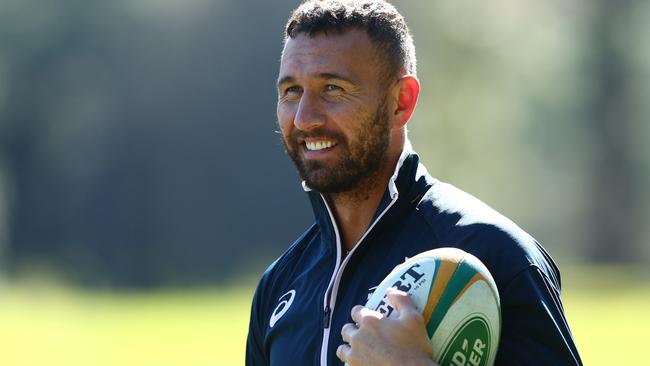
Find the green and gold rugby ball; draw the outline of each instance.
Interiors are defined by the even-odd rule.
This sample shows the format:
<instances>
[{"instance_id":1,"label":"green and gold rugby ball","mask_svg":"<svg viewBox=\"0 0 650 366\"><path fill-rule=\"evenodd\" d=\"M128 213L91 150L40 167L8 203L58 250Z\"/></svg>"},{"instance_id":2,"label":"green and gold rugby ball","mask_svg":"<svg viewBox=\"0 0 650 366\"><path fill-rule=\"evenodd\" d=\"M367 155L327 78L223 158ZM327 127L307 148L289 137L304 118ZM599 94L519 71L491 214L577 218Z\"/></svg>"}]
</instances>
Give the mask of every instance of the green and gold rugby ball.
<instances>
[{"instance_id":1,"label":"green and gold rugby ball","mask_svg":"<svg viewBox=\"0 0 650 366\"><path fill-rule=\"evenodd\" d=\"M386 289L393 287L408 293L418 310L422 312L428 336L431 340L434 360L441 366L454 366L465 365L478 366L493 365L499 341L501 322L500 302L497 287L490 273L480 260L468 253L456 248L440 248L421 253L397 266L379 285L365 306L381 313L388 317L395 316L394 309L386 295Z\"/></svg>"}]
</instances>

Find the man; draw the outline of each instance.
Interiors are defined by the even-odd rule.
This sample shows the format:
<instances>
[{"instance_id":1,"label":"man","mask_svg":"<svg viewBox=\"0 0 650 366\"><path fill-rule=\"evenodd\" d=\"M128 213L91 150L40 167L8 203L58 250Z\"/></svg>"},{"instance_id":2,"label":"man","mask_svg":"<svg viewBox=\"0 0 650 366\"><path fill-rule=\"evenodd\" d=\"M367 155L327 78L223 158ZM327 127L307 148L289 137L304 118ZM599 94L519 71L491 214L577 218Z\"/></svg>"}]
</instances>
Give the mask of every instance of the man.
<instances>
[{"instance_id":1,"label":"man","mask_svg":"<svg viewBox=\"0 0 650 366\"><path fill-rule=\"evenodd\" d=\"M487 266L496 281L502 303L502 331L496 363L500 365L577 365L581 363L561 306L559 272L549 255L535 240L509 220L466 193L431 177L409 145L405 126L415 108L419 92L413 41L404 20L394 7L383 1L306 1L295 10L287 24L279 74L277 116L286 151L296 165L314 209L315 223L265 272L254 296L247 347L246 365L379 365L434 365L422 318L405 293L394 291L388 293L399 317L387 318L362 306L374 288L396 265L421 252L435 248L453 246L473 254Z\"/></svg>"}]
</instances>

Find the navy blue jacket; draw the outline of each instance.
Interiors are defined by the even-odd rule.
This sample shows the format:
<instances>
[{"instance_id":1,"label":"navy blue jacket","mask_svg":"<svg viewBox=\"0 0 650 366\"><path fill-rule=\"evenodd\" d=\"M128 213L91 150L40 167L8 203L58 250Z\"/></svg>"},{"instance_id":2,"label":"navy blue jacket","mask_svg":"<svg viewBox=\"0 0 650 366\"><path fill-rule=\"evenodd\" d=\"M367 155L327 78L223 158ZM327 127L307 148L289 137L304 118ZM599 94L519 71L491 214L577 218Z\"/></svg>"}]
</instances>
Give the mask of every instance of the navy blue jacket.
<instances>
[{"instance_id":1,"label":"navy blue jacket","mask_svg":"<svg viewBox=\"0 0 650 366\"><path fill-rule=\"evenodd\" d=\"M365 303L370 293L395 266L423 251L441 247L456 247L475 255L486 265L496 282L500 294L502 310L502 332L496 359L496 365L582 365L565 317L560 297L560 274L552 259L538 242L512 222L475 198L450 185L433 179L419 162L418 156L405 149L371 225L352 252L344 258L336 224L323 195L313 191L308 192L315 214L315 223L270 266L261 279L253 299L246 355L246 365L321 365L343 365L334 353L342 341L340 332L343 325L351 321L350 310L355 305Z\"/></svg>"}]
</instances>

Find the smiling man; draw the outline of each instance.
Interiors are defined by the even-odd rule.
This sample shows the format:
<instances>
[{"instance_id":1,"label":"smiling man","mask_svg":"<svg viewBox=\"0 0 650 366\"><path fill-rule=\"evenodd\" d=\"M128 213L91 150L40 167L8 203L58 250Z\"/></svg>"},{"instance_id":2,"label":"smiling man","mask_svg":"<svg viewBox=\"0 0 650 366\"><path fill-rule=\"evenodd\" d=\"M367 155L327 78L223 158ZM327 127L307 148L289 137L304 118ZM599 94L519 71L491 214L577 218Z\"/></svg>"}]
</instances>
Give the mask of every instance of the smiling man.
<instances>
[{"instance_id":1,"label":"smiling man","mask_svg":"<svg viewBox=\"0 0 650 366\"><path fill-rule=\"evenodd\" d=\"M422 318L404 293L396 291L388 294L399 317L388 319L362 306L374 289L397 264L424 251L441 247L457 247L478 257L492 273L500 293L502 305L502 332L496 363L500 365L581 365L561 304L559 272L548 253L522 229L475 198L430 176L408 141L406 127L417 102L420 86L417 76L413 40L403 18L393 6L383 1L325 1L306 1L295 10L287 23L278 81L277 118L286 151L295 164L314 208L315 221L263 275L253 301L247 347L246 365L377 365L434 365Z\"/></svg>"}]
</instances>

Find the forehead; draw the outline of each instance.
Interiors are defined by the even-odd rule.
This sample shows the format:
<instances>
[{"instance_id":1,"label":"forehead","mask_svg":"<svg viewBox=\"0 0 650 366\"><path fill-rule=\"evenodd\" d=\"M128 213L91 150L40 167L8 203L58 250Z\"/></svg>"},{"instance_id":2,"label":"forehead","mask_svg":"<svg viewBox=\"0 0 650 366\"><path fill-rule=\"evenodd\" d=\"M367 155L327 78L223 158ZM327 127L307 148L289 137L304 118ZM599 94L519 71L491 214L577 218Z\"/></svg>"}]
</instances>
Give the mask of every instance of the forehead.
<instances>
[{"instance_id":1,"label":"forehead","mask_svg":"<svg viewBox=\"0 0 650 366\"><path fill-rule=\"evenodd\" d=\"M302 33L293 38L288 38L283 50L280 68L279 80L287 77L298 78L310 77L326 73L340 74L353 80L378 79L379 56L376 48L365 31L354 29L339 33L319 33L312 37Z\"/></svg>"}]
</instances>

